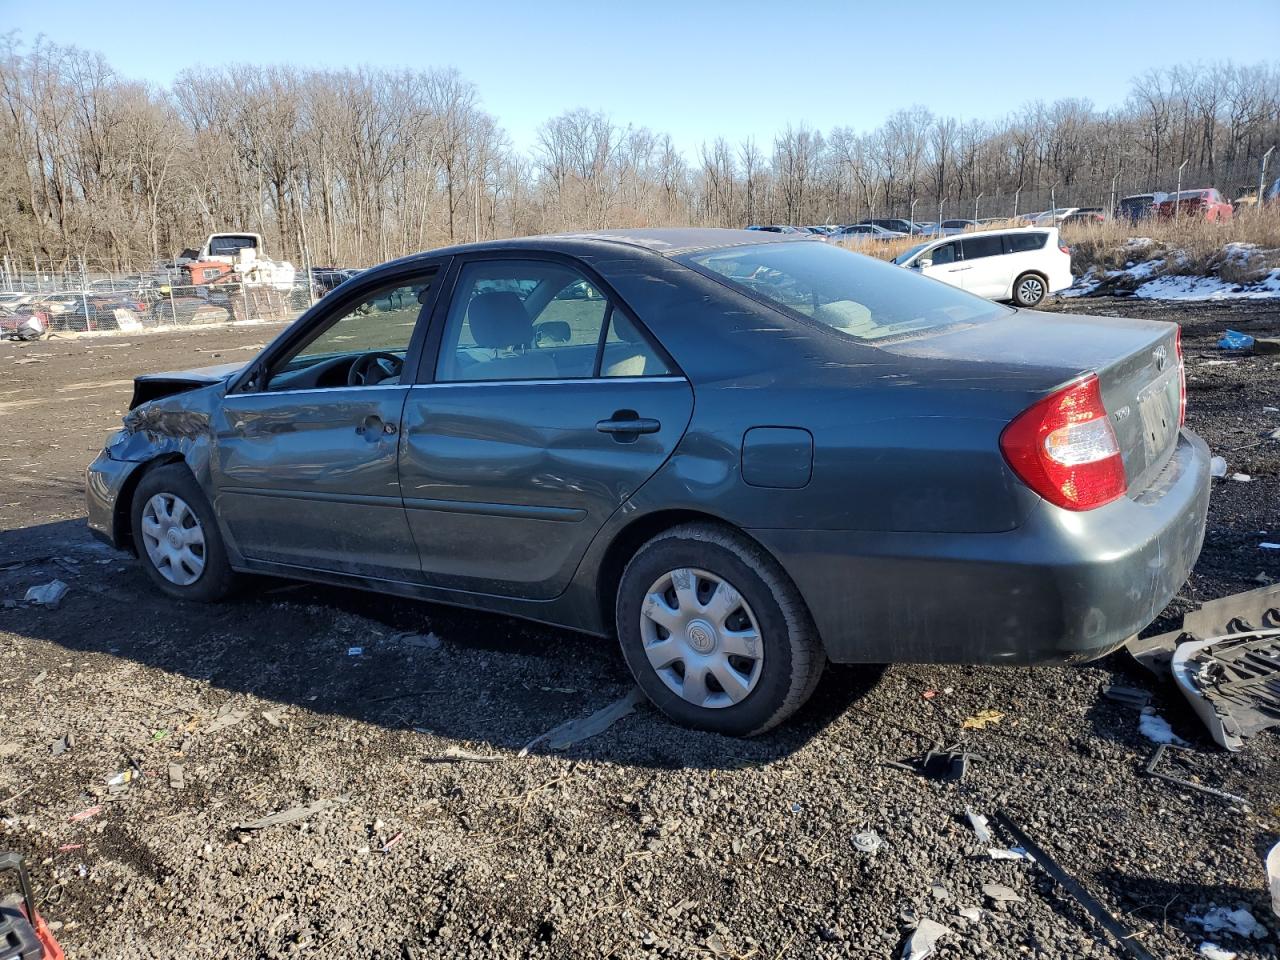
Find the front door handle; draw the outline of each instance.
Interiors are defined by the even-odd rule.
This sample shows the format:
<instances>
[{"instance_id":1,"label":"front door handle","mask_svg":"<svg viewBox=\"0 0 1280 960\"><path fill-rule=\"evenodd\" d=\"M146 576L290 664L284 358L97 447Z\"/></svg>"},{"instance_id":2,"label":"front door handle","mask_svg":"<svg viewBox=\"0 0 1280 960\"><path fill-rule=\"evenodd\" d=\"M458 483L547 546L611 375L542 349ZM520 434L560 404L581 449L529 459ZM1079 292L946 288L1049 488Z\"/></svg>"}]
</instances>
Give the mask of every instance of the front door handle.
<instances>
[{"instance_id":1,"label":"front door handle","mask_svg":"<svg viewBox=\"0 0 1280 960\"><path fill-rule=\"evenodd\" d=\"M658 432L662 426L659 420L648 418L641 418L633 411L615 411L611 418L596 422L596 431L614 435L615 439L622 441L631 440L641 434L650 434Z\"/></svg>"},{"instance_id":2,"label":"front door handle","mask_svg":"<svg viewBox=\"0 0 1280 960\"><path fill-rule=\"evenodd\" d=\"M365 436L371 440L375 440L382 435L393 435L397 433L396 424L384 421L375 414L366 417L354 428L357 435Z\"/></svg>"}]
</instances>

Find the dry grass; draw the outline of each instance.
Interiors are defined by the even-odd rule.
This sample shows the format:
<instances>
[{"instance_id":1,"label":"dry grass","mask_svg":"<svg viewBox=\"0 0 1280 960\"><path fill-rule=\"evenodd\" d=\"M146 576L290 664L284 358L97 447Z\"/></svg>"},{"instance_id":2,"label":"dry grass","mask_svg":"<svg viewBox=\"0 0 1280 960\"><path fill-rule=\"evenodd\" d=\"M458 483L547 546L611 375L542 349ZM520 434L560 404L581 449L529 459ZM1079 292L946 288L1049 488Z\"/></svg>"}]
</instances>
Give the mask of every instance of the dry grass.
<instances>
[{"instance_id":1,"label":"dry grass","mask_svg":"<svg viewBox=\"0 0 1280 960\"><path fill-rule=\"evenodd\" d=\"M1264 278L1269 270L1280 268L1280 207L1241 210L1231 222L1211 223L1195 220L1146 220L1134 225L1124 221L1070 225L1062 228L1062 237L1072 250L1072 271L1079 276L1094 268L1097 272L1119 270L1135 263L1158 259L1165 261L1163 267L1153 274L1218 276L1231 283L1251 283ZM890 260L927 238L912 237L881 243L846 246L853 251ZM978 229L986 230L1020 226L1011 221L1005 226L992 224ZM1226 244L1250 245L1226 250Z\"/></svg>"}]
</instances>

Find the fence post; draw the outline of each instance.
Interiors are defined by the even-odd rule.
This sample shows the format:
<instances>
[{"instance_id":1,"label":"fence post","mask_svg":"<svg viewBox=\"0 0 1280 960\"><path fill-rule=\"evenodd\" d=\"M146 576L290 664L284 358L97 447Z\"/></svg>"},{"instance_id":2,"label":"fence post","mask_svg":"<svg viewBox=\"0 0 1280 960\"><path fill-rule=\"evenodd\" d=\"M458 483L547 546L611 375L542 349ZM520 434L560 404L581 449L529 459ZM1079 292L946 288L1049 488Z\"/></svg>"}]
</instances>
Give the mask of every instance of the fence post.
<instances>
[{"instance_id":1,"label":"fence post","mask_svg":"<svg viewBox=\"0 0 1280 960\"><path fill-rule=\"evenodd\" d=\"M1273 145L1264 152L1261 162L1258 193L1255 207L1258 211L1262 211L1265 196L1266 180L1266 171L1271 153L1277 148Z\"/></svg>"},{"instance_id":2,"label":"fence post","mask_svg":"<svg viewBox=\"0 0 1280 960\"><path fill-rule=\"evenodd\" d=\"M974 208L974 216L973 218L976 226L979 218L979 203L985 194L984 192L980 192L975 199Z\"/></svg>"},{"instance_id":3,"label":"fence post","mask_svg":"<svg viewBox=\"0 0 1280 960\"><path fill-rule=\"evenodd\" d=\"M1180 164L1177 171L1176 184L1174 197L1173 210L1174 222L1176 227L1180 213L1180 196L1183 171L1189 162L1189 157Z\"/></svg>"},{"instance_id":4,"label":"fence post","mask_svg":"<svg viewBox=\"0 0 1280 960\"><path fill-rule=\"evenodd\" d=\"M176 306L174 294L174 284L171 275L168 287L171 310L170 319L171 324L177 326Z\"/></svg>"}]
</instances>

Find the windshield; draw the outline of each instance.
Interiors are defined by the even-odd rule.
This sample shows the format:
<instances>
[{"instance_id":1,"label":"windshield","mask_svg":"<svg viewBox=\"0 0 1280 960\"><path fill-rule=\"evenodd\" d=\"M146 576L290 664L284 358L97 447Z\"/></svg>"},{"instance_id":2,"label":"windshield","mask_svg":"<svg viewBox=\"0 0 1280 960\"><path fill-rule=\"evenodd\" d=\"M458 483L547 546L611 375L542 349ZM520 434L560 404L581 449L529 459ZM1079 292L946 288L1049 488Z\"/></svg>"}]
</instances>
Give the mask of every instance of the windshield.
<instances>
[{"instance_id":1,"label":"windshield","mask_svg":"<svg viewBox=\"0 0 1280 960\"><path fill-rule=\"evenodd\" d=\"M722 282L787 311L821 323L861 341L869 342L959 323L986 320L1005 314L1009 309L876 259L822 244L776 243L709 251L676 258L684 264L708 271Z\"/></svg>"}]
</instances>

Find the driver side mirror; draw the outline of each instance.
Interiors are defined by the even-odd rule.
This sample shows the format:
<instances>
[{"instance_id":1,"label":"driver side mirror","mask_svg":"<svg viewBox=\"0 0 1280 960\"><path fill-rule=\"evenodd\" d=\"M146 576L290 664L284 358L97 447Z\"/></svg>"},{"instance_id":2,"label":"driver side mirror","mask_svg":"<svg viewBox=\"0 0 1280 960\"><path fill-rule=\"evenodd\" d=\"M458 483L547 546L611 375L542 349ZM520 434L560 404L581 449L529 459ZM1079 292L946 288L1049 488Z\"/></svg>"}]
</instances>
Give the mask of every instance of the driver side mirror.
<instances>
[{"instance_id":1,"label":"driver side mirror","mask_svg":"<svg viewBox=\"0 0 1280 960\"><path fill-rule=\"evenodd\" d=\"M915 266L918 269L925 269L933 266L933 259L925 258L916 261Z\"/></svg>"}]
</instances>

